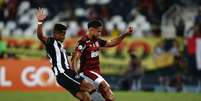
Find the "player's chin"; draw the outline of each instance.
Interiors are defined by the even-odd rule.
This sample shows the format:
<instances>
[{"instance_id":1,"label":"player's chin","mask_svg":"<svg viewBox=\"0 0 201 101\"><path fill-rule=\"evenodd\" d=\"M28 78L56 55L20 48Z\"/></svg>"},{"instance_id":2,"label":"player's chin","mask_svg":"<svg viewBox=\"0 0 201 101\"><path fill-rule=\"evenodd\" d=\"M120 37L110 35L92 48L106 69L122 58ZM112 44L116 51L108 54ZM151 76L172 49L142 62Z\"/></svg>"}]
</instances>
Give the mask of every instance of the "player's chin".
<instances>
[{"instance_id":1,"label":"player's chin","mask_svg":"<svg viewBox=\"0 0 201 101\"><path fill-rule=\"evenodd\" d=\"M97 35L93 35L93 38L97 38L98 36Z\"/></svg>"},{"instance_id":2,"label":"player's chin","mask_svg":"<svg viewBox=\"0 0 201 101\"><path fill-rule=\"evenodd\" d=\"M101 35L102 34L97 34L96 37L100 37Z\"/></svg>"},{"instance_id":3,"label":"player's chin","mask_svg":"<svg viewBox=\"0 0 201 101\"><path fill-rule=\"evenodd\" d=\"M63 39L59 40L62 42L65 40Z\"/></svg>"}]
</instances>

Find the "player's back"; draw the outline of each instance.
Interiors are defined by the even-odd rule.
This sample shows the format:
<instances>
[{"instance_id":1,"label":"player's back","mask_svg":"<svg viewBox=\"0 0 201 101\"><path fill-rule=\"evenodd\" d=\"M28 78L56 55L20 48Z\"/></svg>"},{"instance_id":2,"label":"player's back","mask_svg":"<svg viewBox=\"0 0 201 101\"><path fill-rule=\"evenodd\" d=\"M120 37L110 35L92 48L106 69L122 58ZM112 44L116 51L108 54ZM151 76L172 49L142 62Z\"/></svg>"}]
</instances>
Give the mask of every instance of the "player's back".
<instances>
[{"instance_id":1,"label":"player's back","mask_svg":"<svg viewBox=\"0 0 201 101\"><path fill-rule=\"evenodd\" d=\"M65 49L63 49L63 45L58 41L53 38L50 37L45 44L46 50L47 53L51 64L52 64L52 69L55 75L58 75L58 73L62 73L68 69L70 69L69 64L67 59L68 59L66 55Z\"/></svg>"}]
</instances>

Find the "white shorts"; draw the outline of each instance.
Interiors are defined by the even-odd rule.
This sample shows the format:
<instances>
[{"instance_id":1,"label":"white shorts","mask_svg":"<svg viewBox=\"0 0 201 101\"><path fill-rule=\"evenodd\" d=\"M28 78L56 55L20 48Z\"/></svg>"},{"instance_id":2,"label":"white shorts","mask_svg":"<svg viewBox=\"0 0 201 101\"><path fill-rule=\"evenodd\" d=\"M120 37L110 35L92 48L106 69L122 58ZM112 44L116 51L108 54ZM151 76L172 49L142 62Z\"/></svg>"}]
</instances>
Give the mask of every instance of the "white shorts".
<instances>
[{"instance_id":1,"label":"white shorts","mask_svg":"<svg viewBox=\"0 0 201 101\"><path fill-rule=\"evenodd\" d=\"M110 86L104 78L99 74L93 71L88 71L84 73L82 73L84 72L80 73L80 76L87 80L88 81L96 86L96 88L99 88L100 83L104 81L105 81L108 86L110 87Z\"/></svg>"}]
</instances>

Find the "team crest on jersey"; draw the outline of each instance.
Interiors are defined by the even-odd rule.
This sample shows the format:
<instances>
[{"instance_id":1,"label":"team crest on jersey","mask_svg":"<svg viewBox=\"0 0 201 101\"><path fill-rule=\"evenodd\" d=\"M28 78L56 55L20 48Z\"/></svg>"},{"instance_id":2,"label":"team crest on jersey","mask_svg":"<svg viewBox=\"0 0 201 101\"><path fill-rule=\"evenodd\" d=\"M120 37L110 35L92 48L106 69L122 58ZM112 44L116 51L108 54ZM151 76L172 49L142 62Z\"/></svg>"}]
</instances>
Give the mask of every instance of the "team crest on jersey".
<instances>
[{"instance_id":1,"label":"team crest on jersey","mask_svg":"<svg viewBox=\"0 0 201 101\"><path fill-rule=\"evenodd\" d=\"M99 46L99 44L96 40L95 44L98 48Z\"/></svg>"},{"instance_id":2,"label":"team crest on jersey","mask_svg":"<svg viewBox=\"0 0 201 101\"><path fill-rule=\"evenodd\" d=\"M78 48L80 50L84 49L83 48L82 45L79 45Z\"/></svg>"},{"instance_id":3,"label":"team crest on jersey","mask_svg":"<svg viewBox=\"0 0 201 101\"><path fill-rule=\"evenodd\" d=\"M93 58L99 56L99 51L96 51L91 53L91 58Z\"/></svg>"}]
</instances>

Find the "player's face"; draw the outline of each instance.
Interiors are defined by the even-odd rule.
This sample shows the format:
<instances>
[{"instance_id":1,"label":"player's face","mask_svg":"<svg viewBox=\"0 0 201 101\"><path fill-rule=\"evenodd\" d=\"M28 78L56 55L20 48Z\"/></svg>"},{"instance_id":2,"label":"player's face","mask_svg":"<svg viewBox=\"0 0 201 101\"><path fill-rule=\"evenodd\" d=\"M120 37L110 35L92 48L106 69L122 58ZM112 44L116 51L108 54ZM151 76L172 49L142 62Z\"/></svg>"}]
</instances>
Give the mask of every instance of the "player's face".
<instances>
[{"instance_id":1,"label":"player's face","mask_svg":"<svg viewBox=\"0 0 201 101\"><path fill-rule=\"evenodd\" d=\"M62 33L56 33L54 34L54 38L59 41L63 42L65 38L65 32L60 32Z\"/></svg>"},{"instance_id":2,"label":"player's face","mask_svg":"<svg viewBox=\"0 0 201 101\"><path fill-rule=\"evenodd\" d=\"M93 28L93 35L94 37L98 37L101 36L102 31L103 27L99 27L97 28Z\"/></svg>"}]
</instances>

